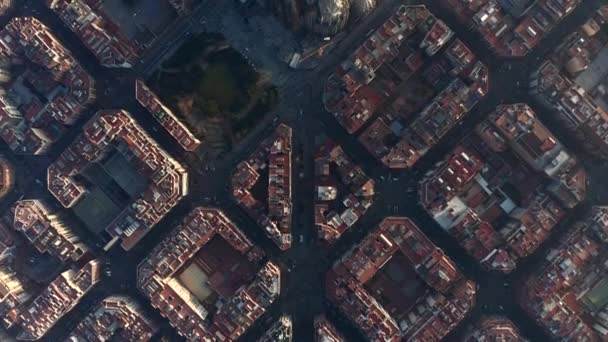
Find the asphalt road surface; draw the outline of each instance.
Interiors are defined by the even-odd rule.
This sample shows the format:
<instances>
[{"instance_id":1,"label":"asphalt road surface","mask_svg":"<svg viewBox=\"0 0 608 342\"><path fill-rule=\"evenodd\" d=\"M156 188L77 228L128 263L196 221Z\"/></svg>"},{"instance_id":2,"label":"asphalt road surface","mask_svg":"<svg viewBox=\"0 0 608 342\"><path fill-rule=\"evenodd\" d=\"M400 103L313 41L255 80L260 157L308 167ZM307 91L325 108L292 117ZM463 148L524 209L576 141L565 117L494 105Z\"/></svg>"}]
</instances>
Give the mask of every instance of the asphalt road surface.
<instances>
[{"instance_id":1,"label":"asphalt road surface","mask_svg":"<svg viewBox=\"0 0 608 342\"><path fill-rule=\"evenodd\" d=\"M590 11L602 4L602 0L586 0L554 30L526 57L515 59L497 58L477 34L458 21L440 0L416 1L383 0L375 11L351 28L313 71L288 70L271 47L260 45L261 39L240 20L233 20L228 17L242 15L234 1L207 1L190 16L171 26L144 55L141 62L132 70L109 70L100 66L95 58L43 2L31 0L17 3L12 15L30 15L38 18L54 32L97 81L99 99L54 147L47 157L13 156L4 143L0 143L0 152L7 154L19 169L18 190L26 197L42 197L58 205L45 189L46 168L74 139L85 122L100 108L122 108L131 112L138 122L170 153L189 167L191 178L190 194L145 237L134 250L128 253L116 248L106 253L96 246L96 253L109 264L112 274L97 287L45 337L46 341L60 341L91 308L108 294L123 293L136 297L152 315L163 322L163 332L178 340L175 333L135 288L135 270L137 265L156 244L195 206L216 206L224 210L231 219L274 260L283 267L282 296L271 308L240 340L253 341L284 312L294 318L294 341L312 341L314 315L325 313L347 336L350 342L364 339L341 314L327 304L324 293L324 276L335 260L367 234L385 216L402 215L411 217L427 235L455 261L467 276L479 283L478 304L469 317L447 340L461 336L464 327L483 314L503 314L515 322L525 336L534 341L550 340L532 320L526 317L514 300L513 290L527 273L538 265L544 252L553 245L570 222L582 213L585 207L602 201L596 196L570 215L570 219L561 224L550 239L533 256L522 261L517 271L507 277L486 272L453 240L438 227L419 205L415 194L406 194L404 189L415 187L420 177L447 153L477 123L499 103L528 102L567 146L575 146L545 111L537 108L525 89L529 72L535 69L565 35L581 25ZM364 40L368 31L377 27L402 3L425 3L435 15L445 21L490 70L491 90L466 117L462 125L456 127L409 171L389 170L376 161L353 136L346 133L332 116L324 110L321 101L321 87L332 70ZM176 46L184 35L192 30L218 30L260 70L272 70L281 99L277 109L267 115L233 151L215 165L215 170L203 173L200 163L192 162L157 122L134 99L134 79L151 71L162 59L162 54ZM253 147L266 137L275 117L294 128L297 156L301 161L294 169L294 246L283 254L231 199L227 191L228 176L239 161L245 159ZM318 248L312 218L312 192L308 186L313 178L312 158L314 138L318 135L325 135L339 144L377 183L379 195L368 213L330 249ZM91 247L99 243L69 211L65 210L69 220L76 223L76 231ZM584 160L592 171L592 182L607 170L605 164ZM19 195L14 195L0 205L4 211ZM9 17L0 19L6 23Z\"/></svg>"}]
</instances>

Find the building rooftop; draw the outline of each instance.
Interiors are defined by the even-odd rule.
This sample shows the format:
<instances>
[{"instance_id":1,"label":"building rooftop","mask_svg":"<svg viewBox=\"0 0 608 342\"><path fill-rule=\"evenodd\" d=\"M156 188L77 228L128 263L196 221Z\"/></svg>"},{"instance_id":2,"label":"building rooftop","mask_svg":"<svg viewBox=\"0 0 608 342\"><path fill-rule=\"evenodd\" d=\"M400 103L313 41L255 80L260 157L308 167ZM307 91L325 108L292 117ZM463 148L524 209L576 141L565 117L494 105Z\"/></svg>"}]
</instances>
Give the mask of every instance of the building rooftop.
<instances>
[{"instance_id":1,"label":"building rooftop","mask_svg":"<svg viewBox=\"0 0 608 342\"><path fill-rule=\"evenodd\" d=\"M283 315L270 327L258 341L259 342L292 342L292 326L293 324L290 316Z\"/></svg>"},{"instance_id":2,"label":"building rooftop","mask_svg":"<svg viewBox=\"0 0 608 342\"><path fill-rule=\"evenodd\" d=\"M7 160L4 156L0 155L0 199L4 198L9 192L13 190L15 183L15 171L12 164Z\"/></svg>"},{"instance_id":3,"label":"building rooftop","mask_svg":"<svg viewBox=\"0 0 608 342\"><path fill-rule=\"evenodd\" d=\"M476 134L467 137L431 172L420 182L419 192L421 203L438 224L449 233L476 259L487 269L508 273L515 269L517 259L532 254L550 235L552 230L564 217L567 210L573 208L585 198L587 184L585 171L576 160L538 119L527 105L501 105L475 128Z\"/></svg>"},{"instance_id":4,"label":"building rooftop","mask_svg":"<svg viewBox=\"0 0 608 342\"><path fill-rule=\"evenodd\" d=\"M528 340L521 336L517 327L513 323L513 322L506 318L498 316L485 316L476 324L470 327L468 332L462 342L525 342Z\"/></svg>"},{"instance_id":5,"label":"building rooftop","mask_svg":"<svg viewBox=\"0 0 608 342\"><path fill-rule=\"evenodd\" d=\"M48 169L47 179L48 189L64 207L71 208L87 194L87 189L76 177L89 164L102 158L113 148L120 150L135 164L141 175L150 177L150 181L145 191L131 203L105 228L106 232L116 240L122 240L121 247L128 251L138 242L188 193L188 175L185 169L156 143L134 120L129 113L123 110L109 111L99 111L83 128L83 131Z\"/></svg>"},{"instance_id":6,"label":"building rooftop","mask_svg":"<svg viewBox=\"0 0 608 342\"><path fill-rule=\"evenodd\" d=\"M79 260L90 250L64 222L56 213L54 213L42 200L31 200L21 200L16 202L11 210L14 214L13 226L15 230L21 232L32 245L41 253L47 253L58 258L62 261L70 260L75 261Z\"/></svg>"},{"instance_id":7,"label":"building rooftop","mask_svg":"<svg viewBox=\"0 0 608 342\"><path fill-rule=\"evenodd\" d=\"M0 136L16 154L42 154L48 151L52 143L61 137L65 132L80 116L88 104L95 100L95 85L92 78L44 24L32 17L15 17L9 22L0 33L0 56L7 59L22 58L30 62L22 68L14 67L10 70L2 71L12 73L10 84L5 86L7 90L0 98Z\"/></svg>"},{"instance_id":8,"label":"building rooftop","mask_svg":"<svg viewBox=\"0 0 608 342\"><path fill-rule=\"evenodd\" d=\"M253 245L237 227L219 209L197 208L186 217L183 223L171 232L137 268L138 287L152 302L152 306L158 310L183 337L190 340L236 339L241 335L260 317L280 294L280 269L272 262L265 262L250 283L241 287L229 298L222 299L219 303L224 303L217 307L218 303L209 303L205 306L193 291L188 289L184 279L178 274L213 237L218 235L249 261L260 265L263 257L262 251ZM217 272L209 275L208 283L214 283L214 279L226 277L226 270L219 265L225 272ZM216 308L216 312L210 315L209 308ZM207 276L201 271L202 277Z\"/></svg>"},{"instance_id":9,"label":"building rooftop","mask_svg":"<svg viewBox=\"0 0 608 342\"><path fill-rule=\"evenodd\" d=\"M364 215L373 203L375 182L367 176L358 164L357 166L340 146L328 142L319 148L315 157L315 222L319 238L331 243L337 241L343 233L355 224L360 217Z\"/></svg>"},{"instance_id":10,"label":"building rooftop","mask_svg":"<svg viewBox=\"0 0 608 342\"><path fill-rule=\"evenodd\" d=\"M439 21L423 6L407 6L403 5L354 52L342 64L329 78L324 90L324 103L327 110L333 113L341 124L349 133L353 133L360 129L367 120L372 116L378 105L371 95L369 85L376 77L376 73L381 66L395 58L404 38L409 36L418 29L428 34L423 36L425 47L430 51L434 51L441 47L452 34L452 33L443 22ZM432 35L427 33L434 31Z\"/></svg>"},{"instance_id":11,"label":"building rooftop","mask_svg":"<svg viewBox=\"0 0 608 342\"><path fill-rule=\"evenodd\" d=\"M516 154L535 170L544 172L547 176L555 181L551 188L555 188L556 196L567 207L573 207L585 198L587 185L586 175L576 160L536 116L530 107L525 104L515 104L511 105L501 105L489 116L489 120L502 137L491 136L482 133L482 138L487 141L505 140ZM561 187L563 191L557 191Z\"/></svg>"},{"instance_id":12,"label":"building rooftop","mask_svg":"<svg viewBox=\"0 0 608 342\"><path fill-rule=\"evenodd\" d=\"M597 235L597 231L590 227L600 221L593 211L582 221L575 223L568 233L560 242L558 246L548 251L542 265L526 281L522 286L520 302L526 312L540 324L550 334L557 339L583 341L598 341L605 340L608 335L608 279L603 271L608 260L604 244Z\"/></svg>"},{"instance_id":13,"label":"building rooftop","mask_svg":"<svg viewBox=\"0 0 608 342\"><path fill-rule=\"evenodd\" d=\"M587 13L588 19L585 23L573 32L566 36L559 45L553 51L550 59L564 71L578 85L589 92L605 77L608 70L604 65L608 56L608 49L605 48L608 38L601 32L605 30L606 18L604 14L607 7L603 6L594 13Z\"/></svg>"},{"instance_id":14,"label":"building rooftop","mask_svg":"<svg viewBox=\"0 0 608 342\"><path fill-rule=\"evenodd\" d=\"M131 298L124 296L111 296L106 298L98 305L81 321L70 335L66 342L103 342L116 339L120 340L136 342L145 342L150 340L158 330L157 324L145 315L138 304Z\"/></svg>"},{"instance_id":15,"label":"building rooftop","mask_svg":"<svg viewBox=\"0 0 608 342\"><path fill-rule=\"evenodd\" d=\"M17 314L9 313L10 318L14 317L14 321L9 323L5 318L5 324L11 325L15 324L21 326L21 331L17 338L21 340L31 341L41 339L48 331L52 327L68 312L72 310L81 299L96 285L100 278L100 262L97 260L91 260L80 269L76 270L71 269L62 273L39 295L29 305L29 306Z\"/></svg>"},{"instance_id":16,"label":"building rooftop","mask_svg":"<svg viewBox=\"0 0 608 342\"><path fill-rule=\"evenodd\" d=\"M530 92L543 106L557 113L556 117L572 135L589 153L600 156L608 156L608 106L606 102L606 84L602 81L608 70L603 67L608 56L608 50L603 47L608 41L600 39L605 35L587 32L593 28L586 28L590 25L588 21L577 31L566 37L560 46L556 48L551 60L546 61L530 76ZM597 12L589 20L593 22L602 20Z\"/></svg>"},{"instance_id":17,"label":"building rooftop","mask_svg":"<svg viewBox=\"0 0 608 342\"><path fill-rule=\"evenodd\" d=\"M136 79L136 98L140 104L150 112L153 116L171 135L180 145L185 150L191 152L197 149L201 143L185 124L167 107L162 103L156 94L152 92L142 79Z\"/></svg>"},{"instance_id":18,"label":"building rooftop","mask_svg":"<svg viewBox=\"0 0 608 342\"><path fill-rule=\"evenodd\" d=\"M131 42L121 31L119 27L101 13L96 11L101 5L103 1L99 0L48 0L50 7L71 30L78 35L83 44L92 52L103 66L114 68L130 68L137 62L140 48Z\"/></svg>"},{"instance_id":19,"label":"building rooftop","mask_svg":"<svg viewBox=\"0 0 608 342\"><path fill-rule=\"evenodd\" d=\"M479 0L475 1L459 0L449 0L450 7L460 19L469 23L483 36L487 44L500 56L514 57L523 56L530 52L542 39L548 33L580 4L582 0L541 0L537 1L523 0Z\"/></svg>"},{"instance_id":20,"label":"building rooftop","mask_svg":"<svg viewBox=\"0 0 608 342\"><path fill-rule=\"evenodd\" d=\"M608 206L593 206L589 219L587 223L596 233L599 238L604 242L608 243Z\"/></svg>"},{"instance_id":21,"label":"building rooftop","mask_svg":"<svg viewBox=\"0 0 608 342\"><path fill-rule=\"evenodd\" d=\"M314 342L344 342L346 341L333 325L323 316L316 316L314 322L315 334L315 338Z\"/></svg>"},{"instance_id":22,"label":"building rooftop","mask_svg":"<svg viewBox=\"0 0 608 342\"><path fill-rule=\"evenodd\" d=\"M29 301L32 296L32 292L26 281L19 275L15 271L13 265L7 265L4 261L0 266L0 317L3 319L7 318L7 314L11 313L13 317L19 314L23 305Z\"/></svg>"},{"instance_id":23,"label":"building rooftop","mask_svg":"<svg viewBox=\"0 0 608 342\"><path fill-rule=\"evenodd\" d=\"M260 144L250 156L248 160L240 162L231 179L232 195L235 200L264 230L267 235L283 250L291 248L292 236L291 231L292 223L292 129L281 123L272 135L260 143ZM254 186L260 182L267 185L265 192L267 199L259 200L260 196L254 193ZM262 174L267 175L268 181L260 179Z\"/></svg>"},{"instance_id":24,"label":"building rooftop","mask_svg":"<svg viewBox=\"0 0 608 342\"><path fill-rule=\"evenodd\" d=\"M328 300L353 322L369 339L387 341L416 340L439 340L448 334L465 317L476 301L476 286L473 282L466 280L450 259L425 236L409 218L401 217L387 217L359 245L355 246L336 263L326 277L326 288ZM420 297L413 298L406 308L386 298L402 301L404 294L399 292L401 280L412 281L403 273L405 264L411 270L407 275L418 276L429 290L420 289ZM401 259L400 264L386 265L389 260ZM382 300L375 298L376 293L382 293Z\"/></svg>"},{"instance_id":25,"label":"building rooftop","mask_svg":"<svg viewBox=\"0 0 608 342\"><path fill-rule=\"evenodd\" d=\"M445 23L438 19L423 6L407 6L403 5L345 61L330 76L324 87L323 99L326 109L331 112L349 133L354 134L366 127L360 135L359 140L372 154L390 168L409 168L463 118L466 113L487 93L489 82L487 69L461 40L453 39L453 32Z\"/></svg>"},{"instance_id":26,"label":"building rooftop","mask_svg":"<svg viewBox=\"0 0 608 342\"><path fill-rule=\"evenodd\" d=\"M13 4L13 0L0 0L0 15L5 15L8 11L8 10L12 8Z\"/></svg>"}]
</instances>

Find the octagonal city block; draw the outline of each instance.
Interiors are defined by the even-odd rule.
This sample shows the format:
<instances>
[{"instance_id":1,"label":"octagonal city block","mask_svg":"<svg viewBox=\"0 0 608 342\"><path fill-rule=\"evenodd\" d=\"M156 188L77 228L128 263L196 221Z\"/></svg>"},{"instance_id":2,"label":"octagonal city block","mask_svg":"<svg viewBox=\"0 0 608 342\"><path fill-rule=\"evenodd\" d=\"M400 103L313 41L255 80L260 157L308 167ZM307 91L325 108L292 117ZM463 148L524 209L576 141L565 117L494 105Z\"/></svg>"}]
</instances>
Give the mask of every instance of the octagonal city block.
<instances>
[{"instance_id":1,"label":"octagonal city block","mask_svg":"<svg viewBox=\"0 0 608 342\"><path fill-rule=\"evenodd\" d=\"M11 20L0 33L0 56L7 60L19 60L23 62L12 65L0 64L0 78L6 93L0 97L0 135L15 154L45 154L53 143L65 134L69 126L73 125L83 112L86 106L95 100L95 84L92 78L50 30L35 17L16 17Z\"/></svg>"},{"instance_id":2,"label":"octagonal city block","mask_svg":"<svg viewBox=\"0 0 608 342\"><path fill-rule=\"evenodd\" d=\"M178 227L170 233L137 268L137 286L151 301L152 306L158 310L183 337L190 341L214 341L235 340L245 332L270 306L278 297L280 293L281 274L278 266L272 262L263 262L264 255L222 211L217 209L199 207L192 211Z\"/></svg>"},{"instance_id":3,"label":"octagonal city block","mask_svg":"<svg viewBox=\"0 0 608 342\"><path fill-rule=\"evenodd\" d=\"M432 243L418 227L408 217L387 217L361 243L355 246L336 262L326 277L326 288L329 301L354 323L368 339L375 341L387 341L440 340L461 322L476 303L476 284L464 278L451 259Z\"/></svg>"},{"instance_id":4,"label":"octagonal city block","mask_svg":"<svg viewBox=\"0 0 608 342\"><path fill-rule=\"evenodd\" d=\"M134 120L129 113L123 110L105 110L99 112L83 127L83 131L48 169L47 177L48 189L65 208L73 208L76 215L95 233L100 233L103 229L111 238L106 248L121 239L123 249L130 250L188 193L188 175L184 167L159 146Z\"/></svg>"}]
</instances>

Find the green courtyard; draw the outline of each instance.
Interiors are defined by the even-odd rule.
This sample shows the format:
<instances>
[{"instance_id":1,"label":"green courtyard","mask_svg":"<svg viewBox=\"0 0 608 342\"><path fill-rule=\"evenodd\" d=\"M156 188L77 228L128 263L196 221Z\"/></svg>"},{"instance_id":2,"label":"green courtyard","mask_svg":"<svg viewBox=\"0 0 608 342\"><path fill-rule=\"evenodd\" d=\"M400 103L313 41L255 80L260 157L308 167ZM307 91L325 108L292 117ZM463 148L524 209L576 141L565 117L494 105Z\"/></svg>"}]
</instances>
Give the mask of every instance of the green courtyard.
<instances>
[{"instance_id":1,"label":"green courtyard","mask_svg":"<svg viewBox=\"0 0 608 342\"><path fill-rule=\"evenodd\" d=\"M148 80L148 84L160 97L162 101L179 115L183 120L197 135L212 154L218 156L230 151L231 147L246 135L266 113L273 109L277 101L277 92L265 75L254 70L243 56L228 45L221 34L202 34L193 36L180 47Z\"/></svg>"}]
</instances>

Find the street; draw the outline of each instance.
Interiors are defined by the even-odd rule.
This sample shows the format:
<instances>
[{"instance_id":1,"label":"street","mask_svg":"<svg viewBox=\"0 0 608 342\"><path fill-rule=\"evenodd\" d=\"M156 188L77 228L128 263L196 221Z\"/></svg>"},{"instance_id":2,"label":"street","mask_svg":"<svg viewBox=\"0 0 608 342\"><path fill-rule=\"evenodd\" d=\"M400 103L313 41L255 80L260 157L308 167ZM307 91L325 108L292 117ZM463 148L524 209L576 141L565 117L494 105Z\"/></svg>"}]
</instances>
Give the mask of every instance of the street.
<instances>
[{"instance_id":1,"label":"street","mask_svg":"<svg viewBox=\"0 0 608 342\"><path fill-rule=\"evenodd\" d=\"M99 301L107 295L118 293L131 295L144 305L153 316L163 323L163 331L177 340L176 334L135 288L135 270L138 264L186 214L196 206L214 206L222 209L273 260L283 266L282 296L240 340L254 341L282 314L290 314L294 320L294 341L311 341L313 337L313 317L325 312L334 324L347 335L349 341L363 340L362 336L325 301L324 278L336 259L361 240L386 216L407 216L413 219L432 241L454 260L466 276L479 284L478 305L465 322L445 340L450 341L462 335L464 327L484 314L504 314L520 328L524 336L534 341L549 341L542 329L524 314L515 301L512 289L521 284L522 278L540 262L548 247L555 244L570 222L583 213L585 208L578 208L555 231L552 237L533 256L522 261L517 271L508 276L496 275L485 271L448 235L431 219L419 204L416 193L405 191L416 187L422 176L499 103L525 102L538 109L526 88L529 72L535 69L565 35L586 20L586 14L603 2L599 0L586 0L536 47L528 56L517 59L500 58L493 55L478 34L459 21L440 0L416 1L383 0L378 8L352 28L336 45L332 54L325 56L317 67L311 71L292 70L278 57L277 50L255 31L247 28L234 1L207 1L188 18L183 18L164 33L133 70L109 70L102 67L80 41L41 0L18 3L13 15L33 15L49 27L98 82L98 100L54 147L46 157L14 156L3 142L0 149L23 172L18 180L25 198L42 197L60 207L50 194L34 184L34 178L46 182L46 169L74 139L88 119L100 108L123 108L130 112L141 126L168 152L188 167L190 174L190 194L169 214L129 253L116 248L106 253L97 247L94 251L111 265L112 276L104 280L46 336L45 341L62 341L74 325ZM410 170L389 170L378 161L324 109L321 99L322 86L330 73L366 38L366 33L382 24L400 4L405 3L425 3L436 16L444 20L490 70L491 90L466 117L462 125L456 126ZM136 102L134 94L134 80L147 74L162 61L162 53L173 49L189 30L221 31L232 45L249 59L255 68L269 72L279 92L280 102L228 155L214 163L213 170L204 170L203 165L189 157L150 114ZM298 163L293 175L293 247L283 254L231 198L226 186L235 166L248 155L248 151L266 137L274 118L291 126L294 132ZM346 152L376 183L379 194L370 210L332 248L319 248L313 221L312 192L314 139L323 134L340 145ZM94 247L96 239L69 210L64 210L81 238ZM544 110L538 110L539 115L550 129L569 147L574 145ZM587 161L599 178L608 167ZM16 199L12 196L0 205L4 210ZM600 198L587 201L584 207L597 203Z\"/></svg>"}]
</instances>

